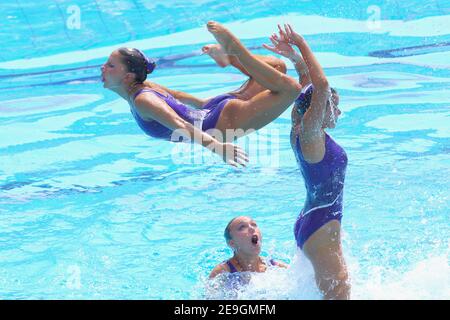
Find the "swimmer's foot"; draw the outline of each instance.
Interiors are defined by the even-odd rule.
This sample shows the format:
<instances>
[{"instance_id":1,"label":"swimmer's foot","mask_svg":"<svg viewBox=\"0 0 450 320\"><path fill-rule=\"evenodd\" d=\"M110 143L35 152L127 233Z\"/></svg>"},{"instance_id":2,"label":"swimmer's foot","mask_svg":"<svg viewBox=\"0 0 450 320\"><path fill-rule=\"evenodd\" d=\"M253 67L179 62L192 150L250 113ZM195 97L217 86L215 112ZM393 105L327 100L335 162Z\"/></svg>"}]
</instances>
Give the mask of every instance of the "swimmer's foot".
<instances>
[{"instance_id":1,"label":"swimmer's foot","mask_svg":"<svg viewBox=\"0 0 450 320\"><path fill-rule=\"evenodd\" d=\"M202 52L209 55L219 66L223 68L231 64L227 54L225 52L219 44L209 44L211 45L207 45L202 48Z\"/></svg>"},{"instance_id":2,"label":"swimmer's foot","mask_svg":"<svg viewBox=\"0 0 450 320\"><path fill-rule=\"evenodd\" d=\"M210 33L214 36L223 49L226 54L231 55L237 55L242 51L243 47L238 38L237 38L227 29L219 23L214 21L207 22L207 28Z\"/></svg>"}]
</instances>

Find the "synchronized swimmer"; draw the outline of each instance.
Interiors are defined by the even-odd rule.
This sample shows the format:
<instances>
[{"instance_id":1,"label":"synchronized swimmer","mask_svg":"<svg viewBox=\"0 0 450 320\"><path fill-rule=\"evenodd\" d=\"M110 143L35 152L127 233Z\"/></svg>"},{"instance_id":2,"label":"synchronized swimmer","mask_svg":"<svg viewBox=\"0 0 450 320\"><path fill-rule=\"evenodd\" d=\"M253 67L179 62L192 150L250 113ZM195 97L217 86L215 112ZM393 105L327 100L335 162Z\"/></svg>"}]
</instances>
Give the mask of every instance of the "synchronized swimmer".
<instances>
[{"instance_id":1,"label":"synchronized swimmer","mask_svg":"<svg viewBox=\"0 0 450 320\"><path fill-rule=\"evenodd\" d=\"M263 239L262 234L257 224L252 218L244 216L240 216L232 219L225 228L224 237L227 244L233 251L233 257L221 263L214 268L210 275L210 280L220 275L227 275L227 277L221 279L223 283L222 289L232 292L249 283L249 272L254 272L261 273L267 271L269 266L287 268L286 264L270 259L265 259L260 256Z\"/></svg>"},{"instance_id":2,"label":"synchronized swimmer","mask_svg":"<svg viewBox=\"0 0 450 320\"><path fill-rule=\"evenodd\" d=\"M225 262L217 266L213 271L210 276L212 278L223 272L235 273L248 271L255 272L262 272L266 271L268 263L262 258L259 255L261 251L263 236L257 224L251 217L241 216L232 219L228 224L224 232L224 237L227 243L232 249L234 253L233 257ZM280 262L270 259L269 264L273 266L286 267L286 265Z\"/></svg>"},{"instance_id":3,"label":"synchronized swimmer","mask_svg":"<svg viewBox=\"0 0 450 320\"><path fill-rule=\"evenodd\" d=\"M280 37L272 36L271 40L275 47L269 48L289 58L294 64L302 85L302 92L295 102L292 112L291 144L303 177L307 193L305 204L299 215L295 225L294 232L298 247L303 251L314 267L317 285L325 299L350 299L350 294L349 276L342 251L341 238L341 222L343 214L343 194L344 182L347 164L347 156L343 148L339 145L327 134L325 130L335 128L337 120L342 111L338 108L339 98L337 91L330 87L324 71L303 37L293 31L291 25L286 25L284 31L279 27ZM292 46L296 46L301 54L295 51Z\"/></svg>"},{"instance_id":4,"label":"synchronized swimmer","mask_svg":"<svg viewBox=\"0 0 450 320\"><path fill-rule=\"evenodd\" d=\"M341 112L338 107L339 101L339 96L336 90L331 88L321 66L306 42L299 34L295 33L290 25L285 25L284 30L278 25L279 36L275 34L270 37L273 46L263 45L266 49L288 58L293 63L298 74L302 89L301 93L295 101L291 114L292 121L291 136L291 144L303 177L307 192L306 201L295 224L294 233L297 245L311 262L315 271L317 285L322 294L324 299L350 299L350 293L349 276L342 251L341 238L341 221L343 213L343 191L347 160L346 152L326 133L324 129L333 129ZM230 260L214 269L213 276L218 272L233 271L230 265ZM221 55L220 48L209 45L206 50L213 48L220 60L218 64L223 67L225 60ZM229 57L230 64L242 71L241 66ZM296 52L293 46L297 47L300 53Z\"/></svg>"},{"instance_id":5,"label":"synchronized swimmer","mask_svg":"<svg viewBox=\"0 0 450 320\"><path fill-rule=\"evenodd\" d=\"M300 92L301 88L295 79L279 71L252 55L234 35L217 22L209 22L207 28L217 40L227 54L237 57L245 70L260 84L266 89L247 100L243 100L232 94L225 94L208 100L200 99L186 93L172 90L152 82L146 81L147 75L153 71L155 64L138 49L121 48L112 52L108 60L101 68L104 87L117 93L129 103L134 117L141 128L148 135L159 139L179 141L179 136L174 140L174 131L187 133L189 140L202 145L222 157L225 162L234 166L244 166L248 160L246 153L232 143L236 138L259 129L270 123L286 110L293 102ZM197 128L194 124L197 119L202 119L202 128ZM202 110L190 109L187 104L192 105ZM231 131L235 133L231 137L226 133ZM214 132L215 136L209 134L210 130Z\"/></svg>"}]
</instances>

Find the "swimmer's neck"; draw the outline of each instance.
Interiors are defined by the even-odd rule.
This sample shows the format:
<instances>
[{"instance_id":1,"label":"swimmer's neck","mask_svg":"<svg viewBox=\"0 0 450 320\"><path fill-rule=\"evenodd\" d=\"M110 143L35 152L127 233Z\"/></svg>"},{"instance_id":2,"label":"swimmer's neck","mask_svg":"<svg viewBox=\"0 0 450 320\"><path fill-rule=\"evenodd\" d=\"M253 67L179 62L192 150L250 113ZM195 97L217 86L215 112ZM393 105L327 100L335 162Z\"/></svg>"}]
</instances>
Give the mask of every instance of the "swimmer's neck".
<instances>
[{"instance_id":1,"label":"swimmer's neck","mask_svg":"<svg viewBox=\"0 0 450 320\"><path fill-rule=\"evenodd\" d=\"M116 93L124 99L128 101L129 99L128 89L127 91L125 88L119 87L117 88L111 88L112 91Z\"/></svg>"},{"instance_id":2,"label":"swimmer's neck","mask_svg":"<svg viewBox=\"0 0 450 320\"><path fill-rule=\"evenodd\" d=\"M136 92L146 86L143 84L131 84L133 85L123 86L118 86L114 88L110 88L110 90L116 93L120 96L127 101L131 101L131 100L133 96Z\"/></svg>"},{"instance_id":3,"label":"swimmer's neck","mask_svg":"<svg viewBox=\"0 0 450 320\"><path fill-rule=\"evenodd\" d=\"M251 255L251 256L239 253L235 253L232 259L237 260L237 261L241 268L242 268L246 271L257 272L259 272L259 268L262 262L262 260L259 255Z\"/></svg>"}]
</instances>

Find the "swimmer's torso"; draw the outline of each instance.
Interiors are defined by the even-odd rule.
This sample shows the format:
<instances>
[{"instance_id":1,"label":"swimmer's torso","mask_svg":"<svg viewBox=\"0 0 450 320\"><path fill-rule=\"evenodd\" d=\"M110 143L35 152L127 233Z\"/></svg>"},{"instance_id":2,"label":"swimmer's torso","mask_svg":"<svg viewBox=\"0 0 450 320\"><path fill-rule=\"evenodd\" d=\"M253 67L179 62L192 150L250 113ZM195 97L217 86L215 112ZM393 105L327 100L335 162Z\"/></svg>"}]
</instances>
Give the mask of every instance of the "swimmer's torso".
<instances>
[{"instance_id":1,"label":"swimmer's torso","mask_svg":"<svg viewBox=\"0 0 450 320\"><path fill-rule=\"evenodd\" d=\"M338 144L325 132L325 153L323 158L320 162L311 164L304 159L301 149L299 137L296 133L292 133L294 138L293 145L294 152L302 174L304 178L307 191L307 195L304 208L305 212L312 209L330 205L332 204L338 210L342 210L343 194L344 183L347 164L347 156L345 150Z\"/></svg>"},{"instance_id":2,"label":"swimmer's torso","mask_svg":"<svg viewBox=\"0 0 450 320\"><path fill-rule=\"evenodd\" d=\"M141 116L136 108L134 101L138 95L144 92L148 92L155 95L162 100L183 119L199 129L205 131L215 128L223 109L229 100L236 99L235 95L227 94L220 95L210 99L203 105L202 109L194 109L182 103L169 93L156 87L146 86L136 91L132 94L129 102L131 111L139 127L148 135L157 138L167 140L174 142L191 141L191 138L185 136L185 132L178 132L173 135L174 131L155 120L151 119L145 119Z\"/></svg>"},{"instance_id":3,"label":"swimmer's torso","mask_svg":"<svg viewBox=\"0 0 450 320\"><path fill-rule=\"evenodd\" d=\"M173 130L152 119L144 119L136 109L134 101L137 96L145 92L152 93L162 100L182 118L192 124L195 125L201 124L204 114L199 110L193 110L176 99L173 96L157 87L145 87L138 90L131 95L130 108L132 114L140 128L148 135L155 138L167 140L172 140Z\"/></svg>"}]
</instances>

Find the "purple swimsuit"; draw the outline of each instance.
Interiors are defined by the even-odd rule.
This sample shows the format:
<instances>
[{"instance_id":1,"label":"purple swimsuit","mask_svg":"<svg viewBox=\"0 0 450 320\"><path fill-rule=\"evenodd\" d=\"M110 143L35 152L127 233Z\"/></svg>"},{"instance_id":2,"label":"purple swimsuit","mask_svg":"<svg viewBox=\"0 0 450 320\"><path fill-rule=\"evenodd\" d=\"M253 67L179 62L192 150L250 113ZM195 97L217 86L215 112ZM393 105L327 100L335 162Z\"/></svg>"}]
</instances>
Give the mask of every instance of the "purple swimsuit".
<instances>
[{"instance_id":1,"label":"purple swimsuit","mask_svg":"<svg viewBox=\"0 0 450 320\"><path fill-rule=\"evenodd\" d=\"M152 92L164 101L182 118L193 125L199 127L203 131L215 128L220 115L226 103L230 100L237 98L230 94L221 95L211 99L202 109L193 109L185 105L169 94L166 96L156 91L149 88L144 88L135 93L133 98L133 102L140 93L147 92ZM146 134L155 138L178 142L182 141L174 135L174 138L172 139L173 130L165 126L154 120L146 120L140 117L133 104L131 106L131 111L138 125Z\"/></svg>"},{"instance_id":2,"label":"purple swimsuit","mask_svg":"<svg viewBox=\"0 0 450 320\"><path fill-rule=\"evenodd\" d=\"M347 163L347 156L343 148L338 145L326 132L325 135L325 155L321 162L310 164L304 158L301 149L299 137L296 137L296 143L294 152L304 178L307 191L307 195L305 204L296 221L294 231L298 246L302 249L304 244L312 234L325 224L332 220L336 220L341 221L342 217L343 201L343 192L345 175Z\"/></svg>"}]
</instances>

